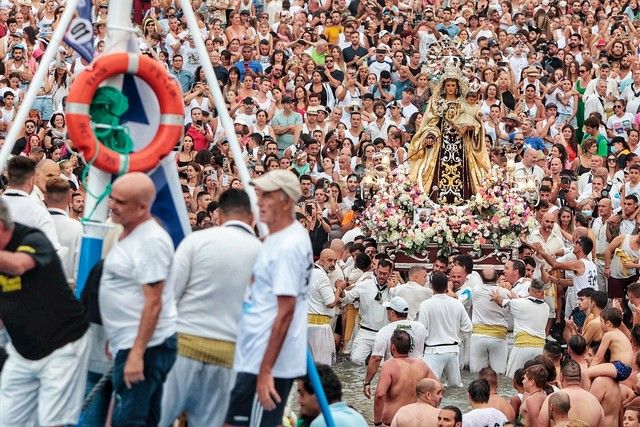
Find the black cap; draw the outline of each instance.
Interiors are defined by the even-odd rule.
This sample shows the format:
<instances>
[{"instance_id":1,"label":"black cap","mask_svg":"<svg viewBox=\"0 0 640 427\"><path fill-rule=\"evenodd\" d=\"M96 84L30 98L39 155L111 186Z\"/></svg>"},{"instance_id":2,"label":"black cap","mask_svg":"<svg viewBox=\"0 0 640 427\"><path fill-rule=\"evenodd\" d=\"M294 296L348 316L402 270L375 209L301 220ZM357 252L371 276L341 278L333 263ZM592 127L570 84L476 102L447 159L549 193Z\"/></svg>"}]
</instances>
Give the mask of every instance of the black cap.
<instances>
[{"instance_id":1,"label":"black cap","mask_svg":"<svg viewBox=\"0 0 640 427\"><path fill-rule=\"evenodd\" d=\"M282 103L293 103L293 99L289 96L284 96L282 99Z\"/></svg>"}]
</instances>

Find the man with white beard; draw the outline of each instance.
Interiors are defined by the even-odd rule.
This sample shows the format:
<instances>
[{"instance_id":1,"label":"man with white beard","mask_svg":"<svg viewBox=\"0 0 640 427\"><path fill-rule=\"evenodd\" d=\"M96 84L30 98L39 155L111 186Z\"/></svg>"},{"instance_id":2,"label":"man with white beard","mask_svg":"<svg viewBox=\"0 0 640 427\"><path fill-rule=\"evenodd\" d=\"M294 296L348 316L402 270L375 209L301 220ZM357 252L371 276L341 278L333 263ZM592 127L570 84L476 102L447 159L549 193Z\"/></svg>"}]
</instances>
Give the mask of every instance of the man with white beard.
<instances>
[{"instance_id":1,"label":"man with white beard","mask_svg":"<svg viewBox=\"0 0 640 427\"><path fill-rule=\"evenodd\" d=\"M335 362L336 354L335 342L331 325L335 312L334 308L339 300L339 295L346 286L346 281L337 279L335 289L328 275L335 269L337 258L336 253L330 249L324 249L321 254L312 271L309 293L308 330L308 341L315 362L331 366Z\"/></svg>"}]
</instances>

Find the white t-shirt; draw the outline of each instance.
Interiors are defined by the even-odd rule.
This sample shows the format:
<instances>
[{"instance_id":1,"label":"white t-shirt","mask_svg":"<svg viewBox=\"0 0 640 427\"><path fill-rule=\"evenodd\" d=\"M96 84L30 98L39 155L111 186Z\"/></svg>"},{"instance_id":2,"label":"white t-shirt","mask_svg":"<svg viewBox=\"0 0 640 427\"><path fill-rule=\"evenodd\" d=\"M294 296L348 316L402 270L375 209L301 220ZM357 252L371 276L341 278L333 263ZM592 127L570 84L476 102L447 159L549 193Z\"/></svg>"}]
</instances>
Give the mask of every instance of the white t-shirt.
<instances>
[{"instance_id":1,"label":"white t-shirt","mask_svg":"<svg viewBox=\"0 0 640 427\"><path fill-rule=\"evenodd\" d=\"M105 259L99 292L99 303L103 323L112 353L131 348L136 338L145 300L143 287L153 283L164 281L168 278L174 253L173 242L167 233L155 220L151 219L139 225L128 235L117 242ZM162 308L153 334L146 347L157 346L176 332L176 309L173 290L170 284L166 282L162 294Z\"/></svg>"},{"instance_id":2,"label":"white t-shirt","mask_svg":"<svg viewBox=\"0 0 640 427\"><path fill-rule=\"evenodd\" d=\"M462 415L462 427L502 427L508 420L504 414L495 408L479 408Z\"/></svg>"},{"instance_id":3,"label":"white t-shirt","mask_svg":"<svg viewBox=\"0 0 640 427\"><path fill-rule=\"evenodd\" d=\"M410 357L422 358L424 351L424 346L427 335L427 331L425 327L422 323L415 321L403 319L387 324L376 333L374 344L372 352L372 356L383 356L384 361L391 358L390 345L390 340L395 330L399 329L407 331L411 337L413 346L409 354Z\"/></svg>"},{"instance_id":4,"label":"white t-shirt","mask_svg":"<svg viewBox=\"0 0 640 427\"><path fill-rule=\"evenodd\" d=\"M312 249L308 232L299 222L294 222L288 227L267 237L253 269L254 281L245 300L238 333L233 370L257 375L266 349L278 308L277 296L291 296L296 297L295 311L285 339L271 373L276 378L292 378L306 375L307 321L309 284L313 261Z\"/></svg>"}]
</instances>

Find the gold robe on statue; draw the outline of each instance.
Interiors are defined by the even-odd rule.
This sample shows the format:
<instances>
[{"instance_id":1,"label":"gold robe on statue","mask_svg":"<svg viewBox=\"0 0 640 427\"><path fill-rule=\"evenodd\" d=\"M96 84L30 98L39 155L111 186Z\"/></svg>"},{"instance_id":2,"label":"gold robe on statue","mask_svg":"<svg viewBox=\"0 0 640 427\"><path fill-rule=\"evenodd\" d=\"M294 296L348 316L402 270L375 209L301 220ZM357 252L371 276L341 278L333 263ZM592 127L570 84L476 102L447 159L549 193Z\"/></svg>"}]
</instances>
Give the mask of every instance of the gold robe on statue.
<instances>
[{"instance_id":1,"label":"gold robe on statue","mask_svg":"<svg viewBox=\"0 0 640 427\"><path fill-rule=\"evenodd\" d=\"M423 116L421 125L410 143L409 152L410 163L409 177L416 182L422 183L422 187L436 203L461 205L470 198L479 188L490 168L490 161L485 142L485 133L481 119L482 115L477 105L469 105L461 96L454 100L448 101L436 94L431 100ZM428 138L432 138L432 145L426 142Z\"/></svg>"}]
</instances>

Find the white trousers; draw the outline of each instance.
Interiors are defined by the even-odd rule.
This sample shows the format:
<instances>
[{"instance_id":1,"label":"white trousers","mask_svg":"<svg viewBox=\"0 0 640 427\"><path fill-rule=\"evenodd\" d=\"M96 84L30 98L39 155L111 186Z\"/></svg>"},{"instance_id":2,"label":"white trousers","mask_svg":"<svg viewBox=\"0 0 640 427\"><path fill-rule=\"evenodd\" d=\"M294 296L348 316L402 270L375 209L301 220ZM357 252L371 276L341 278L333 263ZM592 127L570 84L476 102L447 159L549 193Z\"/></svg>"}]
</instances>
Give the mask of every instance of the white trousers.
<instances>
[{"instance_id":1,"label":"white trousers","mask_svg":"<svg viewBox=\"0 0 640 427\"><path fill-rule=\"evenodd\" d=\"M47 426L76 424L79 420L86 384L88 368L89 344L91 332L87 331L82 337L57 349L49 355L39 360L24 359L9 342L6 348L8 357L0 377L0 427L10 427L28 425L37 413L37 425Z\"/></svg>"},{"instance_id":2,"label":"white trousers","mask_svg":"<svg viewBox=\"0 0 640 427\"><path fill-rule=\"evenodd\" d=\"M423 359L439 379L442 379L443 374L447 378L449 386L464 387L461 378L459 363L459 356L458 352L450 352L452 353L430 354L425 352Z\"/></svg>"},{"instance_id":3,"label":"white trousers","mask_svg":"<svg viewBox=\"0 0 640 427\"><path fill-rule=\"evenodd\" d=\"M375 340L376 332L364 330L363 328L359 328L358 331L353 340L350 358L352 362L358 365L365 365L366 360L372 352Z\"/></svg>"},{"instance_id":4,"label":"white trousers","mask_svg":"<svg viewBox=\"0 0 640 427\"><path fill-rule=\"evenodd\" d=\"M234 385L236 374L232 369L197 361L178 355L176 361L168 375L163 387L161 420L159 426L170 426L185 411L187 415L189 426L200 427L218 426L222 425L228 408L231 389Z\"/></svg>"},{"instance_id":5,"label":"white trousers","mask_svg":"<svg viewBox=\"0 0 640 427\"><path fill-rule=\"evenodd\" d=\"M543 348L533 347L516 347L514 346L511 351L507 365L506 376L513 378L515 371L523 367L525 362L532 359L538 355L543 354Z\"/></svg>"},{"instance_id":6,"label":"white trousers","mask_svg":"<svg viewBox=\"0 0 640 427\"><path fill-rule=\"evenodd\" d=\"M470 353L470 358L469 365L471 373L479 372L482 368L489 366L495 371L500 374L504 374L506 369L508 354L508 347L507 340L485 335L476 334L472 334L469 341Z\"/></svg>"},{"instance_id":7,"label":"white trousers","mask_svg":"<svg viewBox=\"0 0 640 427\"><path fill-rule=\"evenodd\" d=\"M333 331L330 324L324 325L308 325L308 342L315 362L331 366L336 362L336 351Z\"/></svg>"}]
</instances>

